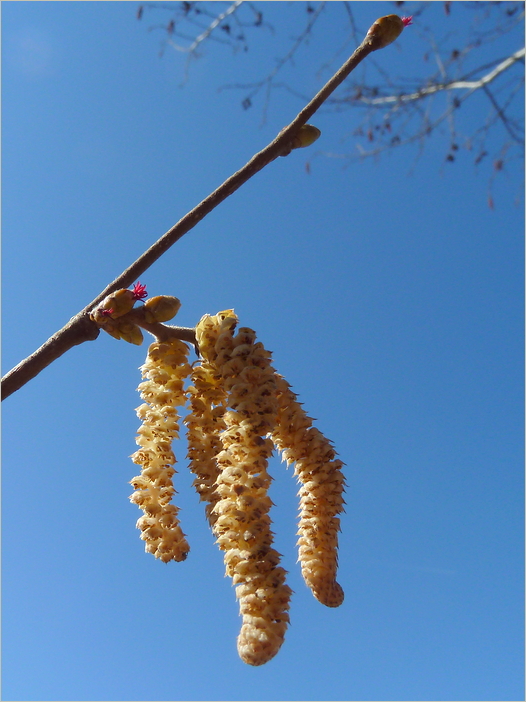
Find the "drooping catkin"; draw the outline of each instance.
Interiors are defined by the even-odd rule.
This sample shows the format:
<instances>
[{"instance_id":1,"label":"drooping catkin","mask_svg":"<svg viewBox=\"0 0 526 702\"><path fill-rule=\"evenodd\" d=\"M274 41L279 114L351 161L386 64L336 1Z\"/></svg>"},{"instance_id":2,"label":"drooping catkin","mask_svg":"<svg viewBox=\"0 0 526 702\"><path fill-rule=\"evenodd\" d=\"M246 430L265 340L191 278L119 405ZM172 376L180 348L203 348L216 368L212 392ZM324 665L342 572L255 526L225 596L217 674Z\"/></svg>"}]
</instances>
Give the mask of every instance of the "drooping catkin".
<instances>
[{"instance_id":1,"label":"drooping catkin","mask_svg":"<svg viewBox=\"0 0 526 702\"><path fill-rule=\"evenodd\" d=\"M298 535L299 559L304 579L316 598L326 606L337 607L343 602L344 594L336 579L338 561L337 552L340 521L337 515L343 511L343 494L345 482L342 470L343 463L336 458L336 453L330 442L312 423L312 419L305 413L286 380L276 374L278 394L278 414L277 423L271 434L273 441L288 464L295 463L295 474L300 484L300 514Z\"/></svg>"},{"instance_id":2,"label":"drooping catkin","mask_svg":"<svg viewBox=\"0 0 526 702\"><path fill-rule=\"evenodd\" d=\"M269 512L272 503L267 493L271 480L267 470L268 459L273 450L272 442L265 436L274 428L277 410L276 381L269 354L255 339L255 334L251 329L241 328L233 335L237 319L231 310L213 317L205 317L196 328L196 336L202 356L215 367L228 397L227 403L230 408L224 415L225 429L220 436L222 450L216 455L219 472L216 483L217 501L212 511L216 516L213 527L219 547L225 552L226 573L233 579L243 621L238 640L238 652L243 661L252 665L263 665L276 654L282 644L289 619L288 613L291 590L285 583L285 570L279 566L280 556L272 547ZM214 323L217 331L215 343L212 328Z\"/></svg>"},{"instance_id":3,"label":"drooping catkin","mask_svg":"<svg viewBox=\"0 0 526 702\"><path fill-rule=\"evenodd\" d=\"M175 339L165 342L157 341L150 345L146 361L141 368L142 376L147 379L139 385L140 394L145 403L137 409L137 414L144 424L139 428L136 442L141 448L132 455L133 462L141 466L141 474L130 481L135 490L129 499L144 511L144 516L138 520L137 526L141 531L141 537L145 542L145 550L164 562L185 560L190 549L177 517L179 509L170 502L175 492L172 477L176 471L173 466L176 460L171 447L174 438L178 438L179 426L179 417L176 407L185 404L183 384L191 369L187 361L188 347L181 341Z\"/></svg>"},{"instance_id":4,"label":"drooping catkin","mask_svg":"<svg viewBox=\"0 0 526 702\"><path fill-rule=\"evenodd\" d=\"M224 416L226 399L226 394L220 383L220 378L213 364L203 361L200 365L192 368L191 376L192 384L186 391L190 408L190 412L184 420L187 430L189 468L196 476L193 484L202 501L206 501L205 514L212 527L218 517L212 509L219 498L215 490L219 469L216 458L222 447L219 435L225 428Z\"/></svg>"},{"instance_id":5,"label":"drooping catkin","mask_svg":"<svg viewBox=\"0 0 526 702\"><path fill-rule=\"evenodd\" d=\"M192 385L186 390L190 408L190 412L184 421L187 426L188 454L190 470L196 475L193 484L202 501L206 501L205 514L212 527L218 516L212 511L219 498L215 490L217 477L220 471L216 458L222 447L219 435L225 428L224 417L227 395L222 383L221 377L214 362L217 355L215 348L222 323L226 320L228 325L237 323L237 318L232 309L213 316L204 315L196 328L196 339L200 347L201 363L193 367L191 373Z\"/></svg>"}]
</instances>

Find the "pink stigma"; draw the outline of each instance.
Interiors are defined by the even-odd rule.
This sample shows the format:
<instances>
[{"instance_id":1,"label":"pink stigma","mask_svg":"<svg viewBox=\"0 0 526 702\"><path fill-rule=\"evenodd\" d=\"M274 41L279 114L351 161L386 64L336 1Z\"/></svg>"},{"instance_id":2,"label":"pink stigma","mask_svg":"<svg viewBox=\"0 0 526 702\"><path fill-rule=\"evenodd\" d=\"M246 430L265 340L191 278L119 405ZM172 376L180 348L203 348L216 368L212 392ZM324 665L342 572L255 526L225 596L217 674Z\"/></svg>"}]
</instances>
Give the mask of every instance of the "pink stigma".
<instances>
[{"instance_id":1,"label":"pink stigma","mask_svg":"<svg viewBox=\"0 0 526 702\"><path fill-rule=\"evenodd\" d=\"M133 294L135 299L137 300L141 300L147 297L148 294L146 290L146 285L141 285L139 280L133 287Z\"/></svg>"},{"instance_id":2,"label":"pink stigma","mask_svg":"<svg viewBox=\"0 0 526 702\"><path fill-rule=\"evenodd\" d=\"M404 26L405 27L412 24L412 16L407 16L409 17L402 17L401 19Z\"/></svg>"}]
</instances>

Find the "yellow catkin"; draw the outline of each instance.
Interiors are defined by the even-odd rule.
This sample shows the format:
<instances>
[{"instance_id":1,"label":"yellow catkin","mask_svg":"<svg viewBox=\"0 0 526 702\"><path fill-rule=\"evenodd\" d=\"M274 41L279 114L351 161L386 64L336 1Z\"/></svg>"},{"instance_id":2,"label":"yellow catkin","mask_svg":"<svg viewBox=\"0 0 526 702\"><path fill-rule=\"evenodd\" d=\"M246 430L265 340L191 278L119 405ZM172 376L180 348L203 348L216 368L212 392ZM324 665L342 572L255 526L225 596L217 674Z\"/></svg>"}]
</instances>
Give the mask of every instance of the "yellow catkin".
<instances>
[{"instance_id":1,"label":"yellow catkin","mask_svg":"<svg viewBox=\"0 0 526 702\"><path fill-rule=\"evenodd\" d=\"M336 582L338 537L340 521L337 515L343 511L344 476L341 470L343 463L335 458L336 453L328 439L312 425L312 420L304 411L284 378L276 374L278 393L278 415L276 427L271 434L273 441L288 464L295 463L295 473L300 483L300 514L298 535L299 559L304 579L316 598L326 606L337 607L343 602L344 594L340 585Z\"/></svg>"},{"instance_id":2,"label":"yellow catkin","mask_svg":"<svg viewBox=\"0 0 526 702\"><path fill-rule=\"evenodd\" d=\"M129 499L144 511L144 516L138 520L137 526L141 531L141 537L145 542L145 550L164 562L185 560L190 549L178 520L178 508L170 502L175 492L173 481L175 458L171 446L174 438L178 438L179 426L179 417L176 407L185 404L184 381L191 369L187 361L188 347L181 340L171 340L167 342L155 342L150 345L146 362L141 368L142 376L147 379L139 385L140 395L146 403L137 408L137 414L143 423L139 429L136 441L140 448L132 456L133 462L141 466L141 474L130 481L135 490Z\"/></svg>"},{"instance_id":3,"label":"yellow catkin","mask_svg":"<svg viewBox=\"0 0 526 702\"><path fill-rule=\"evenodd\" d=\"M225 429L224 414L225 410L226 394L220 383L220 378L214 366L204 361L199 365L193 368L191 375L192 384L187 390L190 412L184 420L187 430L189 468L196 476L193 484L202 501L206 501L205 514L212 527L218 517L213 510L218 498L215 488L219 473L219 469L216 458L222 447L219 433Z\"/></svg>"},{"instance_id":4,"label":"yellow catkin","mask_svg":"<svg viewBox=\"0 0 526 702\"><path fill-rule=\"evenodd\" d=\"M255 333L246 327L233 334L237 319L231 310L203 318L195 330L200 351L206 362L215 367L228 396L227 403L230 409L224 413L225 430L220 434L222 449L217 456L219 472L216 483L217 500L213 509L215 517L213 528L219 546L225 553L226 574L233 578L242 617L242 626L238 639L238 652L243 661L254 666L264 664L276 654L283 642L289 619L288 613L291 590L285 583L286 570L279 566L280 556L272 547L269 512L272 503L267 493L271 480L267 470L268 457L272 454L273 444L266 436L274 428L277 409L275 374L270 365L270 355L255 339Z\"/></svg>"},{"instance_id":5,"label":"yellow catkin","mask_svg":"<svg viewBox=\"0 0 526 702\"><path fill-rule=\"evenodd\" d=\"M215 490L218 476L220 471L216 460L217 454L223 449L219 435L225 428L224 416L227 396L222 384L222 380L214 361L217 355L215 348L221 325L226 320L227 325L235 325L238 319L232 310L226 310L214 316L204 315L196 328L196 339L200 347L201 362L192 368L191 376L192 384L187 390L190 412L184 421L187 426L189 468L196 476L193 484L201 499L207 503L205 509L206 517L212 527L218 517L213 510L219 498Z\"/></svg>"}]
</instances>

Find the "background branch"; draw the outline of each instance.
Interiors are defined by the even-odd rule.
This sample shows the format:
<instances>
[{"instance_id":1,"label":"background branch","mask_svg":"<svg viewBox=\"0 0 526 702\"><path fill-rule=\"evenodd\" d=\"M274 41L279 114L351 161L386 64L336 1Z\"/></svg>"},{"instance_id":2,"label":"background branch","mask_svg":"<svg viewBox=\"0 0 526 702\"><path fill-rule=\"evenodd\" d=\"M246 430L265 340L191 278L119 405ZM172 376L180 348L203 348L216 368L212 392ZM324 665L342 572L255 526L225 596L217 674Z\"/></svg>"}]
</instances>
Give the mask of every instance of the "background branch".
<instances>
[{"instance_id":1,"label":"background branch","mask_svg":"<svg viewBox=\"0 0 526 702\"><path fill-rule=\"evenodd\" d=\"M369 98L365 96L360 96L359 101L368 105L382 105L395 103L399 104L414 101L442 91L468 89L472 92L478 89L483 88L493 81L498 76L526 55L526 48L522 48L504 60L493 70L478 80L470 81L460 79L442 83L438 83L421 89L412 93Z\"/></svg>"}]
</instances>

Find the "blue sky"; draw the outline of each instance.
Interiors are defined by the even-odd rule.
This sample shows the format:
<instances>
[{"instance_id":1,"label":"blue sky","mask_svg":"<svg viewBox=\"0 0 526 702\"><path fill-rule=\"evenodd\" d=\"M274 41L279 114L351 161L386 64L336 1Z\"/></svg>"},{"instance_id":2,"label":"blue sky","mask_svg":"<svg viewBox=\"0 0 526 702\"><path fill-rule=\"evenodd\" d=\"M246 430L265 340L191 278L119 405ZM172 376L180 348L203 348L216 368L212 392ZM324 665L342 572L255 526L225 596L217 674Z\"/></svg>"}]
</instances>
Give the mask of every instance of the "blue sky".
<instances>
[{"instance_id":1,"label":"blue sky","mask_svg":"<svg viewBox=\"0 0 526 702\"><path fill-rule=\"evenodd\" d=\"M135 523L141 512L128 501L139 400L136 390L146 350L105 336L70 351L3 404L3 698L7 700L510 700L523 698L523 243L522 164L510 161L493 185L494 210L487 207L491 162L475 169L472 154L462 150L453 164L446 163L447 135L433 137L415 164L416 149L394 150L378 160L348 164L323 154L349 152L359 113L325 109L310 120L323 131L317 145L274 162L220 206L141 277L151 295L170 293L183 301L176 323L192 327L202 315L232 307L273 354L274 361L347 465L346 512L342 520L339 580L347 593L343 606L334 610L321 606L303 583L296 557L297 486L278 457L271 463L274 538L293 590L290 628L278 656L259 669L241 663L235 645L240 623L234 592L191 483L182 440L177 447L176 501L192 550L185 563L165 565L145 553ZM165 231L275 136L303 105L285 89L273 92L263 125L261 96L246 112L239 107L244 91L217 89L226 83L255 81L268 74L305 22L305 3L265 3L265 16L277 30L253 30L248 53L233 55L226 46L208 44L183 85L184 55L171 50L158 57L162 33L147 30L168 17L160 10L147 12L139 23L134 2L16 2L2 4L3 290L3 367L6 372L61 327ZM331 74L319 70L350 37L341 3L329 3L313 36L283 76L300 92L311 96ZM424 70L422 29L417 23L394 44L373 56L378 67L409 79ZM353 3L361 31L394 8L392 3ZM467 131L489 108L482 95L463 104L460 127ZM488 60L521 48L522 30L489 47ZM424 20L440 34L452 29L440 3L433 3ZM461 38L473 17L468 8L454 3L454 28ZM497 125L489 140L502 141L502 126Z\"/></svg>"}]
</instances>

